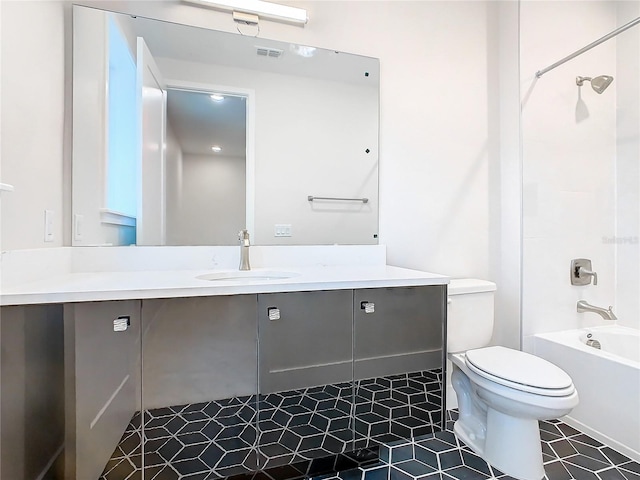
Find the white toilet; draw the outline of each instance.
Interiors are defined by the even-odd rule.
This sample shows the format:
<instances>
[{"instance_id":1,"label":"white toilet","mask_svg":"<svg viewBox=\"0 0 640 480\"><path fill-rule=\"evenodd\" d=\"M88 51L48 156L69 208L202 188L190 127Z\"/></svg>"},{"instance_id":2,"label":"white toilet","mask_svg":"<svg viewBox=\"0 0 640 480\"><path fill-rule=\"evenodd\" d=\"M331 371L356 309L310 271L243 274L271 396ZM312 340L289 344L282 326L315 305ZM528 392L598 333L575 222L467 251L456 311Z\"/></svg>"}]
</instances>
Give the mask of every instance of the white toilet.
<instances>
[{"instance_id":1,"label":"white toilet","mask_svg":"<svg viewBox=\"0 0 640 480\"><path fill-rule=\"evenodd\" d=\"M495 283L474 279L451 280L448 290L447 345L449 358L453 365L451 381L457 397L459 417L454 426L455 435L490 464L504 473L521 480L540 480L544 475L538 420L551 419L568 414L578 403L578 395L570 377L562 369L543 359L527 353L499 346L488 347L492 334L494 319L494 294L496 287Z\"/></svg>"}]
</instances>

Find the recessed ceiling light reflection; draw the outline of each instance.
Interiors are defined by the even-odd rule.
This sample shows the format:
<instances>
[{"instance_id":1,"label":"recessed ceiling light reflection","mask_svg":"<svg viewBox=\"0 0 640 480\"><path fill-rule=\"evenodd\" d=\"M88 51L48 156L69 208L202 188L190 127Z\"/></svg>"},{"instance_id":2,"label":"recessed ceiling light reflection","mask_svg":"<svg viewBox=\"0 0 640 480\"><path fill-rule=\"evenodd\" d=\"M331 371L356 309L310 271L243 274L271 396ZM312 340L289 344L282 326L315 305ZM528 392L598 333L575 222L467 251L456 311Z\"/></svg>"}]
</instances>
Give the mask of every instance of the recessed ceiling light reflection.
<instances>
[{"instance_id":1,"label":"recessed ceiling light reflection","mask_svg":"<svg viewBox=\"0 0 640 480\"><path fill-rule=\"evenodd\" d=\"M222 149L221 147L217 145L213 145L211 148L214 153L219 153L223 150Z\"/></svg>"},{"instance_id":2,"label":"recessed ceiling light reflection","mask_svg":"<svg viewBox=\"0 0 640 480\"><path fill-rule=\"evenodd\" d=\"M313 57L317 51L315 47L306 46L302 45L290 44L290 48L291 52L303 57L308 58Z\"/></svg>"},{"instance_id":3,"label":"recessed ceiling light reflection","mask_svg":"<svg viewBox=\"0 0 640 480\"><path fill-rule=\"evenodd\" d=\"M217 94L211 94L210 97L214 102L221 102L223 101L225 97L223 95Z\"/></svg>"}]
</instances>

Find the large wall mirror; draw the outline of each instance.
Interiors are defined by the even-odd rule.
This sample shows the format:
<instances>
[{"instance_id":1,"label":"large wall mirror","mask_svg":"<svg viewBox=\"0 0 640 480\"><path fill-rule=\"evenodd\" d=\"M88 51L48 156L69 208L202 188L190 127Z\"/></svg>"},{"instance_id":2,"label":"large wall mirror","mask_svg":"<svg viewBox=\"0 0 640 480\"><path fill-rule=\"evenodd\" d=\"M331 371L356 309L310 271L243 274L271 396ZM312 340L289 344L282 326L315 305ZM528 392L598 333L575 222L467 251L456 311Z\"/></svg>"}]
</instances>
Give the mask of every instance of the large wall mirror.
<instances>
[{"instance_id":1,"label":"large wall mirror","mask_svg":"<svg viewBox=\"0 0 640 480\"><path fill-rule=\"evenodd\" d=\"M239 229L248 228L254 244L376 244L378 227L378 163L379 61L373 58L160 21L81 6L73 6L73 154L72 173L73 245L235 245Z\"/></svg>"}]
</instances>

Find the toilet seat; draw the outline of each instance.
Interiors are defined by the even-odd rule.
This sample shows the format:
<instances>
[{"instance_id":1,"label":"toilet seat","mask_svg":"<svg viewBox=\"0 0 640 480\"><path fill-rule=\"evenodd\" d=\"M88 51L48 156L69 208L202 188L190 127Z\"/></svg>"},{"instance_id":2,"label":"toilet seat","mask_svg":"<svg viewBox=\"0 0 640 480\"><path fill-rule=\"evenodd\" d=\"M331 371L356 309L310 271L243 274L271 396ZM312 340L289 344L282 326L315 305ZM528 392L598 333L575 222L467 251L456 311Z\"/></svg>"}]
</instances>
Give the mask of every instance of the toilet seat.
<instances>
[{"instance_id":1,"label":"toilet seat","mask_svg":"<svg viewBox=\"0 0 640 480\"><path fill-rule=\"evenodd\" d=\"M465 364L472 371L478 375L499 384L524 392L545 396L559 397L571 395L575 390L571 378L561 369L555 365L539 357L520 351L499 346L468 350L465 356Z\"/></svg>"}]
</instances>

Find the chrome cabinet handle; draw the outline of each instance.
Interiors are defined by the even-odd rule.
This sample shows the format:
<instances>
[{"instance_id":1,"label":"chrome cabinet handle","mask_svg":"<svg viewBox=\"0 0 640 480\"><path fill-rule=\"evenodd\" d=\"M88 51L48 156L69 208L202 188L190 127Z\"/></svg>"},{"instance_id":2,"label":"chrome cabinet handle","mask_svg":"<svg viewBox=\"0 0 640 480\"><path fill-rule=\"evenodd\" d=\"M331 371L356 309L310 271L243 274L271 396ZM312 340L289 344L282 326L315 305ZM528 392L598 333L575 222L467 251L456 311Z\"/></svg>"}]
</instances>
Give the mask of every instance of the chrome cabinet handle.
<instances>
[{"instance_id":1,"label":"chrome cabinet handle","mask_svg":"<svg viewBox=\"0 0 640 480\"><path fill-rule=\"evenodd\" d=\"M365 314L368 314L375 313L375 304L372 302L364 301L362 302L361 303L361 309L364 310Z\"/></svg>"},{"instance_id":2,"label":"chrome cabinet handle","mask_svg":"<svg viewBox=\"0 0 640 480\"><path fill-rule=\"evenodd\" d=\"M116 332L122 332L127 330L130 325L130 316L120 316L113 320L113 331Z\"/></svg>"},{"instance_id":3,"label":"chrome cabinet handle","mask_svg":"<svg viewBox=\"0 0 640 480\"><path fill-rule=\"evenodd\" d=\"M279 320L281 317L280 309L276 307L267 307L267 312L269 320L273 321L275 320Z\"/></svg>"}]
</instances>

